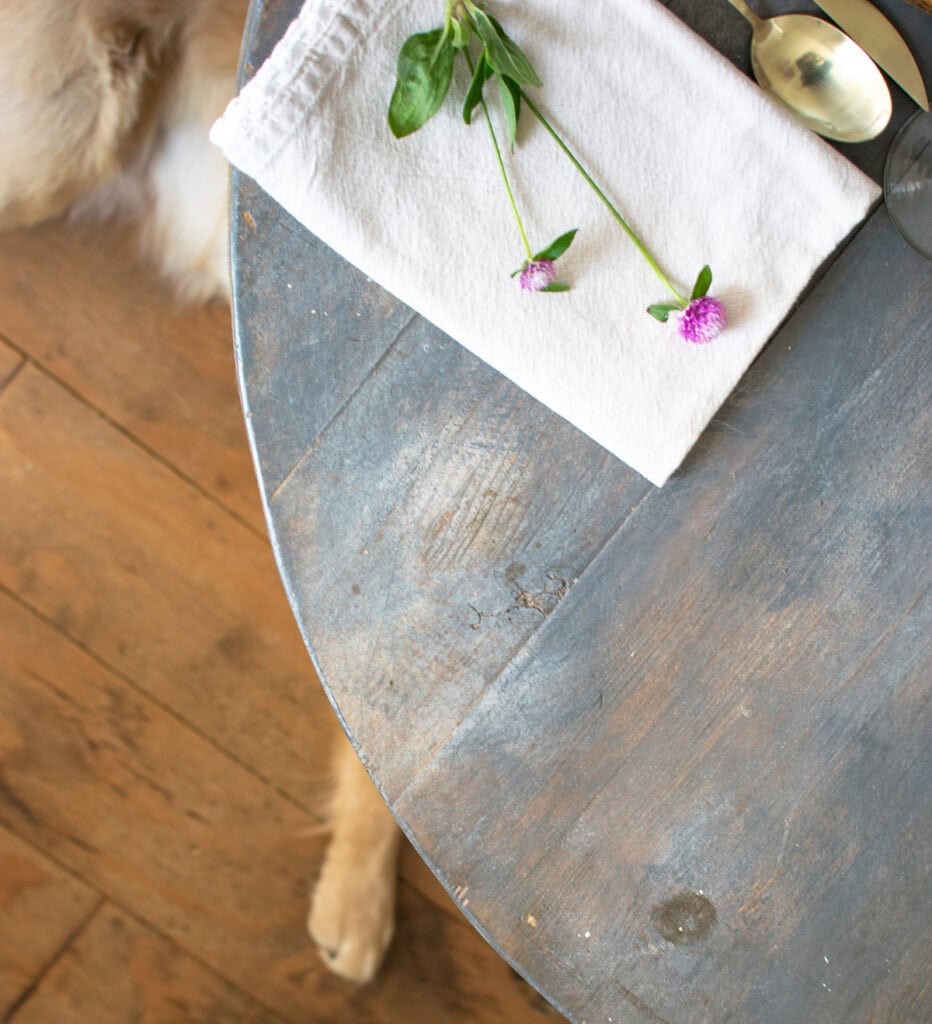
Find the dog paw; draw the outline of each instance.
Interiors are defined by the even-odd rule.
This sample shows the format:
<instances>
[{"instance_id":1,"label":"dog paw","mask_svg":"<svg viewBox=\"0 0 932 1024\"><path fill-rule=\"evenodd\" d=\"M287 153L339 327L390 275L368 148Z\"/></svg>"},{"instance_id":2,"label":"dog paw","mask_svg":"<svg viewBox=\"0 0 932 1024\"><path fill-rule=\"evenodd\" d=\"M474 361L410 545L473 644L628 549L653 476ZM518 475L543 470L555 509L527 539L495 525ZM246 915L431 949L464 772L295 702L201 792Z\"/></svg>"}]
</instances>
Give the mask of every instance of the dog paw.
<instances>
[{"instance_id":1,"label":"dog paw","mask_svg":"<svg viewBox=\"0 0 932 1024\"><path fill-rule=\"evenodd\" d=\"M312 896L307 925L309 933L327 967L337 975L359 984L367 983L373 979L381 964L394 933L396 876L394 857L389 857L385 863L366 863L366 858L331 847Z\"/></svg>"}]
</instances>

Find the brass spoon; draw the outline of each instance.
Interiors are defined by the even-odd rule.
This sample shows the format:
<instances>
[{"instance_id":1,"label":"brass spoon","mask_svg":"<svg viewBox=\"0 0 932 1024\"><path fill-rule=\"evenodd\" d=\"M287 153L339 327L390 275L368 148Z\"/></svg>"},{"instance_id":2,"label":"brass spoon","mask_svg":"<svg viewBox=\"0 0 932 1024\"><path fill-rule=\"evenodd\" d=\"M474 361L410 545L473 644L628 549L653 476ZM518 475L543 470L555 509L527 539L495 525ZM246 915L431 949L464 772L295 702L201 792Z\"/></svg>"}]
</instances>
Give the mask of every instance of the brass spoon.
<instances>
[{"instance_id":1,"label":"brass spoon","mask_svg":"<svg viewBox=\"0 0 932 1024\"><path fill-rule=\"evenodd\" d=\"M762 89L775 97L813 131L830 139L847 142L866 141L879 135L888 124L892 111L890 92L881 72L864 51L845 34L824 20L809 15L791 14L764 19L755 14L744 0L728 0L747 19L753 30L750 55L754 75Z\"/></svg>"}]
</instances>

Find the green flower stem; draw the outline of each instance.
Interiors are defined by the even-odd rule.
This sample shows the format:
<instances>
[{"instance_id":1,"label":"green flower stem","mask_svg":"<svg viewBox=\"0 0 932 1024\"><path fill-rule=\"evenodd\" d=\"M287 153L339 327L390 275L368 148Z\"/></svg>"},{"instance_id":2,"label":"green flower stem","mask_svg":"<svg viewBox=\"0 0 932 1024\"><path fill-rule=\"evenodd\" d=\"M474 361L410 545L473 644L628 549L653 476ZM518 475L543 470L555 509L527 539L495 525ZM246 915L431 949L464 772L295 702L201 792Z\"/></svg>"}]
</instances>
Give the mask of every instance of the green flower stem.
<instances>
[{"instance_id":1,"label":"green flower stem","mask_svg":"<svg viewBox=\"0 0 932 1024\"><path fill-rule=\"evenodd\" d=\"M615 207L594 181L547 119L522 89L521 97L529 108L608 209L614 218L626 233L658 277L678 300L683 307L687 306L687 301L674 286L663 272L657 263Z\"/></svg>"},{"instance_id":2,"label":"green flower stem","mask_svg":"<svg viewBox=\"0 0 932 1024\"><path fill-rule=\"evenodd\" d=\"M515 220L529 261L533 260L533 255L513 194L506 171L490 114L484 99L480 100L495 152L498 164ZM474 72L474 65L468 52L465 48L463 52L472 75Z\"/></svg>"},{"instance_id":3,"label":"green flower stem","mask_svg":"<svg viewBox=\"0 0 932 1024\"><path fill-rule=\"evenodd\" d=\"M444 35L448 35L451 30L451 23L453 19L453 10L456 0L446 0L445 10L444 31Z\"/></svg>"}]
</instances>

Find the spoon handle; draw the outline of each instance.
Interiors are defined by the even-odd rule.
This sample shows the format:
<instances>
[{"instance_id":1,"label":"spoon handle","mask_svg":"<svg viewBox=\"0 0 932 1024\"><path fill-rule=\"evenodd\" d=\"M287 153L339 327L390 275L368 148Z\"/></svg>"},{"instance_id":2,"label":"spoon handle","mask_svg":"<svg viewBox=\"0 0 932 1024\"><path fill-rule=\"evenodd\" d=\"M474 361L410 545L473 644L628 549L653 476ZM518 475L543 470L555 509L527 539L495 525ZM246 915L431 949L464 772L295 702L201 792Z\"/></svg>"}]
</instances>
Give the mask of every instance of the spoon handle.
<instances>
[{"instance_id":1,"label":"spoon handle","mask_svg":"<svg viewBox=\"0 0 932 1024\"><path fill-rule=\"evenodd\" d=\"M763 23L762 19L752 10L744 0L727 0L752 26L755 30L761 27Z\"/></svg>"}]
</instances>

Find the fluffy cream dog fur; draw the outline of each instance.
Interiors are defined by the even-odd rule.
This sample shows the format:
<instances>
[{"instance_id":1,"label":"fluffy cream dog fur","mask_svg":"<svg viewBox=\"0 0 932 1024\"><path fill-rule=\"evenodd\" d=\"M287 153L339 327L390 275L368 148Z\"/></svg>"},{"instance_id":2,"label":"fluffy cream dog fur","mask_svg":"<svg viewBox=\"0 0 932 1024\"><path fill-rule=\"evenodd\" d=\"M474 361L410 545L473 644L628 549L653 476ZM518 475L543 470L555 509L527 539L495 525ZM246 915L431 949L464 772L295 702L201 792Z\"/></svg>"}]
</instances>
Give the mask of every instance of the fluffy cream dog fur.
<instances>
[{"instance_id":1,"label":"fluffy cream dog fur","mask_svg":"<svg viewBox=\"0 0 932 1024\"><path fill-rule=\"evenodd\" d=\"M227 165L207 139L208 128L232 95L247 0L0 0L0 81L5 92L0 107L0 228L22 227L62 214L129 217L138 222L143 249L189 300L228 295L227 236ZM308 928L326 964L336 973L361 983L373 978L393 932L396 864L400 832L348 743L342 741L336 757L332 839L312 899Z\"/></svg>"}]
</instances>

